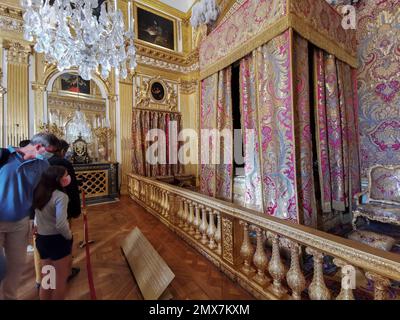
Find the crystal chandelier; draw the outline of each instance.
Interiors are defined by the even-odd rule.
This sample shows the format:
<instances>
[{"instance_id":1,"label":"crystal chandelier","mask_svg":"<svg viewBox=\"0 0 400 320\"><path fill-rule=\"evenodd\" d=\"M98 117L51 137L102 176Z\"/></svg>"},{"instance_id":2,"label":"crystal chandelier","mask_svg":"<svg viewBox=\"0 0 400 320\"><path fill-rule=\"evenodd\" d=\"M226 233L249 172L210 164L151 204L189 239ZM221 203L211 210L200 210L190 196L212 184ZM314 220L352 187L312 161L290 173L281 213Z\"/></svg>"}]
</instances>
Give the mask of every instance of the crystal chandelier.
<instances>
[{"instance_id":1,"label":"crystal chandelier","mask_svg":"<svg viewBox=\"0 0 400 320\"><path fill-rule=\"evenodd\" d=\"M89 81L95 72L99 72L104 79L108 78L112 67L125 79L128 73L127 67L131 70L136 69L136 52L134 44L134 35L131 16L131 1L128 2L128 13L129 29L125 31L122 12L116 8L118 3L114 0L113 8L104 0L22 0L22 5L25 10L24 17L24 36L26 40L36 42L34 48L38 53L44 53L46 60L50 63L55 63L60 71L72 68L78 68L80 76Z\"/></svg>"}]
</instances>

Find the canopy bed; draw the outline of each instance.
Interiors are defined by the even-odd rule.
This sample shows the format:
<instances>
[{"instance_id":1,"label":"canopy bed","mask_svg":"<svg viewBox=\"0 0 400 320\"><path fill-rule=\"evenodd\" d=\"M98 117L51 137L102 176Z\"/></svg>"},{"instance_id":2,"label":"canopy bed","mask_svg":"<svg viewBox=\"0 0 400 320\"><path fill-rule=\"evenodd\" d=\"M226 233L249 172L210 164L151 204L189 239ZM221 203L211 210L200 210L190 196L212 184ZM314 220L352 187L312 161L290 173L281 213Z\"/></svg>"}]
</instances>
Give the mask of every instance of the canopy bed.
<instances>
[{"instance_id":1,"label":"canopy bed","mask_svg":"<svg viewBox=\"0 0 400 320\"><path fill-rule=\"evenodd\" d=\"M360 175L357 118L357 98L355 69L357 65L355 31L342 28L342 16L324 0L246 0L234 13L207 36L200 46L201 102L200 119L200 129L232 129L232 63L240 61L240 100L241 128L243 133L245 184L244 203L258 208L266 214L298 223L316 227L319 212L343 212L352 207L351 199L360 189ZM204 194L232 202L234 169L226 160L220 164L202 159L222 159L223 155L231 159L233 152L233 138L220 140L212 136L200 135L200 153L202 160L200 167L200 191Z\"/></svg>"}]
</instances>

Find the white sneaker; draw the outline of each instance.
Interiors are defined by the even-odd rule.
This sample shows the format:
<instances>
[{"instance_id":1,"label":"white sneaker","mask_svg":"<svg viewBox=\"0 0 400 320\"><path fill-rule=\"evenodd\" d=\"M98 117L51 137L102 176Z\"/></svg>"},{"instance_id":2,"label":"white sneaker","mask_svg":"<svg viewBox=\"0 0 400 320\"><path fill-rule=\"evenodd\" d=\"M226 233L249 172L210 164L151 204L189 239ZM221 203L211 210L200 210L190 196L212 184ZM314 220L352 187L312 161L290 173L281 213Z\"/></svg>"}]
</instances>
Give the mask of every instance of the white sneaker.
<instances>
[{"instance_id":1,"label":"white sneaker","mask_svg":"<svg viewBox=\"0 0 400 320\"><path fill-rule=\"evenodd\" d=\"M28 245L27 248L27 252L30 253L34 252L34 249L32 245Z\"/></svg>"}]
</instances>

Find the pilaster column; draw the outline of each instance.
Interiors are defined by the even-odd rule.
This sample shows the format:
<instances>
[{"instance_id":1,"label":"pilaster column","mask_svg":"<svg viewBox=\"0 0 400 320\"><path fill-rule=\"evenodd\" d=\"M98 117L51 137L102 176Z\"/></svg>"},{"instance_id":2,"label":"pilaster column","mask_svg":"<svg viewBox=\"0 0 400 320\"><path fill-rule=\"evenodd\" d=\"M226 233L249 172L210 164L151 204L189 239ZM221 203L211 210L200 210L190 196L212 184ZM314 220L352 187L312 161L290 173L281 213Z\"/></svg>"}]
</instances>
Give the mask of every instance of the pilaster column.
<instances>
[{"instance_id":1,"label":"pilaster column","mask_svg":"<svg viewBox=\"0 0 400 320\"><path fill-rule=\"evenodd\" d=\"M31 53L31 47L17 42L8 41L3 45L7 50L7 54L5 58L7 59L7 86L8 90L7 95L7 108L6 112L7 116L7 125L9 126L7 131L6 144L17 145L21 139L28 138L29 134L29 57Z\"/></svg>"},{"instance_id":2,"label":"pilaster column","mask_svg":"<svg viewBox=\"0 0 400 320\"><path fill-rule=\"evenodd\" d=\"M44 95L46 91L46 85L41 83L35 82L31 83L31 87L34 93L34 106L35 113L34 130L35 134L37 132L40 125L40 124L45 122L45 118L44 99Z\"/></svg>"},{"instance_id":3,"label":"pilaster column","mask_svg":"<svg viewBox=\"0 0 400 320\"><path fill-rule=\"evenodd\" d=\"M116 136L117 131L116 120L116 110L117 106L118 96L114 94L110 94L109 96L108 94L109 106L109 119L111 128L113 132L113 136L108 140L107 150L107 154L108 160L112 162L116 162L117 160L116 153L117 143L115 138Z\"/></svg>"},{"instance_id":4,"label":"pilaster column","mask_svg":"<svg viewBox=\"0 0 400 320\"><path fill-rule=\"evenodd\" d=\"M5 95L7 91L6 90L2 85L3 73L1 67L0 68L0 146L4 146L6 145L5 140L3 136L4 128L5 125L3 116L4 110L4 95Z\"/></svg>"}]
</instances>

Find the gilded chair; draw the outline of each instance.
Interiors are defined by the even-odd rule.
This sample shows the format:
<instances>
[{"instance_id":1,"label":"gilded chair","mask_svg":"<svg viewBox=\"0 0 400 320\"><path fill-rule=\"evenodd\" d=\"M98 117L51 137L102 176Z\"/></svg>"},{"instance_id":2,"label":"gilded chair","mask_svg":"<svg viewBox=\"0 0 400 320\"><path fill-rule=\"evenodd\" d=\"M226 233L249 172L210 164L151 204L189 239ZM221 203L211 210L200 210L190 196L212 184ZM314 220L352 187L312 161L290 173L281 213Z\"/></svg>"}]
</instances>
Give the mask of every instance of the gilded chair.
<instances>
[{"instance_id":1,"label":"gilded chair","mask_svg":"<svg viewBox=\"0 0 400 320\"><path fill-rule=\"evenodd\" d=\"M356 222L359 217L366 219L367 223L371 220L400 226L400 166L387 166L377 165L370 168L368 178L368 189L357 194L354 197L357 203L356 210L353 211L353 218L352 222L353 228L355 231L357 228Z\"/></svg>"}]
</instances>

